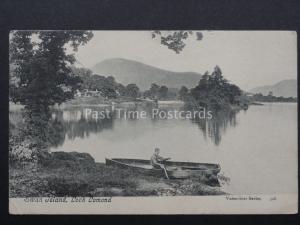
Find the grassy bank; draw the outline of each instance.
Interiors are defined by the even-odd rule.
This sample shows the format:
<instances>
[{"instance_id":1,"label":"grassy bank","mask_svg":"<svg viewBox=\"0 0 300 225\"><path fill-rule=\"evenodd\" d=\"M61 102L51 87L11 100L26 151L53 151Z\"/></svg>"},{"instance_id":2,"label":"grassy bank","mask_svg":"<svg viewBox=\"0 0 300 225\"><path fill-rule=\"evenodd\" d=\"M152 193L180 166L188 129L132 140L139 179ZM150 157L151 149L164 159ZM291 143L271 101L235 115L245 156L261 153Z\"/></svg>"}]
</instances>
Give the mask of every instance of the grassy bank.
<instances>
[{"instance_id":1,"label":"grassy bank","mask_svg":"<svg viewBox=\"0 0 300 225\"><path fill-rule=\"evenodd\" d=\"M131 170L122 169L106 166L105 164L95 163L93 158L89 154L83 153L67 153L60 152L56 153L52 153L50 157L46 159L43 166L31 166L30 164L18 165L11 165L9 174L10 182L10 197L39 197L62 196L142 196L163 196L186 195L220 195L225 193L221 191L219 187L210 186L210 181L204 177L196 180L189 179L183 180L167 180L163 177L159 178L138 174Z\"/></svg>"}]
</instances>

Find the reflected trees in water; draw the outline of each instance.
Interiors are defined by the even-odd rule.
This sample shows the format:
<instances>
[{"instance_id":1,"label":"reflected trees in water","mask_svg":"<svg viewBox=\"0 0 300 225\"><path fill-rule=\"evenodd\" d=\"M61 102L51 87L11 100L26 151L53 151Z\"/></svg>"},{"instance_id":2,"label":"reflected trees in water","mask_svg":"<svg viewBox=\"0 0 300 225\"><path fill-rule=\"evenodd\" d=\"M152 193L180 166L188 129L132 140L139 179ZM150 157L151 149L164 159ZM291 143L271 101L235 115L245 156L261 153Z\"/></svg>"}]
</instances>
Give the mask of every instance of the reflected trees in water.
<instances>
[{"instance_id":1,"label":"reflected trees in water","mask_svg":"<svg viewBox=\"0 0 300 225\"><path fill-rule=\"evenodd\" d=\"M64 129L58 129L57 132L61 132L60 136L61 138L60 140L56 140L55 144L52 146L56 147L63 144L64 140L66 136L72 140L78 137L81 138L89 137L90 133L98 133L106 129L111 129L113 126L113 121L112 117L110 118L99 119L95 120L96 119L86 118L82 112L84 111L76 110L74 111L57 111L53 113L54 117L52 120L52 124L60 124Z\"/></svg>"},{"instance_id":2,"label":"reflected trees in water","mask_svg":"<svg viewBox=\"0 0 300 225\"><path fill-rule=\"evenodd\" d=\"M195 118L191 121L196 124L197 124L198 128L200 129L202 133L204 138L207 139L207 137L211 139L215 145L219 145L221 142L222 136L226 131L228 127L233 127L237 126L237 121L236 116L239 111L235 110L220 110L218 111L213 111L212 114L213 115L211 119L203 119Z\"/></svg>"},{"instance_id":3,"label":"reflected trees in water","mask_svg":"<svg viewBox=\"0 0 300 225\"><path fill-rule=\"evenodd\" d=\"M125 108L118 117L115 112L112 112L111 116L103 119L95 119L90 117L86 117L84 113L84 109L69 109L67 110L56 110L52 111L51 119L44 128L44 134L46 134L46 146L58 148L60 146L65 142L66 138L72 140L76 138L88 138L92 134L100 133L104 130L109 129L113 129L115 119L124 119L122 113L125 113ZM221 144L222 136L228 128L237 126L237 121L236 116L239 111L235 110L220 110L218 111L212 111L212 118L210 119L206 118L202 119L196 117L190 120L194 125L198 127L200 132L206 140L209 139L216 145ZM10 119L15 122L10 124L10 132L14 132L16 126L20 126L24 121L20 112L10 112ZM150 123L161 123L167 119L153 118L149 119ZM127 118L128 121L133 122L138 122L139 119L135 118ZM140 107L131 107L130 110L142 110ZM151 108L142 108L147 111L150 117ZM169 110L164 108L163 110Z\"/></svg>"}]
</instances>

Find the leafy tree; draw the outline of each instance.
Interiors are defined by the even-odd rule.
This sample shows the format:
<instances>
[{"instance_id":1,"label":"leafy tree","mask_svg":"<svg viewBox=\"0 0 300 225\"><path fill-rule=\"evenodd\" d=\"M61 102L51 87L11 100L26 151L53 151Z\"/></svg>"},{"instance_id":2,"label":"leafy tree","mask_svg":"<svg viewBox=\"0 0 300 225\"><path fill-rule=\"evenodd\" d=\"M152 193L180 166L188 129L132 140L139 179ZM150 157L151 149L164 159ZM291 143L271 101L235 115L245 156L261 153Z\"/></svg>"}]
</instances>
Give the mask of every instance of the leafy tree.
<instances>
[{"instance_id":1,"label":"leafy tree","mask_svg":"<svg viewBox=\"0 0 300 225\"><path fill-rule=\"evenodd\" d=\"M114 98L117 96L116 88L117 86L113 77L106 77L99 75L95 74L91 76L84 79L83 87L86 89L96 91L101 91L103 96L103 97Z\"/></svg>"},{"instance_id":2,"label":"leafy tree","mask_svg":"<svg viewBox=\"0 0 300 225\"><path fill-rule=\"evenodd\" d=\"M214 69L214 70L211 75L211 79L216 81L217 84L221 84L225 81L223 77L222 72L219 66L217 64Z\"/></svg>"},{"instance_id":3,"label":"leafy tree","mask_svg":"<svg viewBox=\"0 0 300 225\"><path fill-rule=\"evenodd\" d=\"M154 83L152 83L150 89L149 90L150 92L150 96L153 98L157 98L159 93L160 86Z\"/></svg>"},{"instance_id":4,"label":"leafy tree","mask_svg":"<svg viewBox=\"0 0 300 225\"><path fill-rule=\"evenodd\" d=\"M198 41L202 40L203 36L204 35L200 32L196 32L184 30L174 31L166 31L154 30L156 31L152 31L152 38L159 38L162 45L164 45L168 47L168 49L172 50L176 53L178 54L183 50L186 45L185 42L189 37L194 35L196 36L196 40Z\"/></svg>"},{"instance_id":5,"label":"leafy tree","mask_svg":"<svg viewBox=\"0 0 300 225\"><path fill-rule=\"evenodd\" d=\"M111 76L107 77L96 75L93 76L95 77L100 77L99 81L96 86L97 90L100 90L102 93L104 97L111 98L117 98L116 85L114 77Z\"/></svg>"},{"instance_id":6,"label":"leafy tree","mask_svg":"<svg viewBox=\"0 0 300 225\"><path fill-rule=\"evenodd\" d=\"M183 100L184 98L185 100L185 98L188 94L189 91L187 87L183 86L182 85L181 90L180 88L178 95L179 93L179 98Z\"/></svg>"},{"instance_id":7,"label":"leafy tree","mask_svg":"<svg viewBox=\"0 0 300 225\"><path fill-rule=\"evenodd\" d=\"M87 43L93 36L91 32L85 31L38 31L34 32L30 31L15 31L11 33L10 46L10 62L15 68L10 74L10 85L11 89L10 96L14 102L18 102L24 105L26 109L42 109L47 111L50 105L59 104L73 97L74 92L80 83L80 78L73 73L70 67L75 61L74 55L66 53L66 45L70 45L74 51L77 51L79 45Z\"/></svg>"},{"instance_id":8,"label":"leafy tree","mask_svg":"<svg viewBox=\"0 0 300 225\"><path fill-rule=\"evenodd\" d=\"M143 97L148 98L152 98L151 93L151 91L150 90L146 90L145 92L144 90Z\"/></svg>"},{"instance_id":9,"label":"leafy tree","mask_svg":"<svg viewBox=\"0 0 300 225\"><path fill-rule=\"evenodd\" d=\"M147 97L153 99L164 99L170 97L169 94L173 96L175 96L177 95L173 93L174 91L171 93L169 93L169 91L168 87L164 86L160 86L154 83L152 83L150 89L145 91L143 94L144 97Z\"/></svg>"},{"instance_id":10,"label":"leafy tree","mask_svg":"<svg viewBox=\"0 0 300 225\"><path fill-rule=\"evenodd\" d=\"M119 96L126 96L127 95L127 91L125 86L123 84L119 83L117 84L116 85L116 91Z\"/></svg>"},{"instance_id":11,"label":"leafy tree","mask_svg":"<svg viewBox=\"0 0 300 225\"><path fill-rule=\"evenodd\" d=\"M70 66L75 62L75 58L73 54L68 54L65 47L69 45L73 51L77 51L78 47L86 43L92 38L93 34L88 31L12 31L10 37L10 100L20 103L25 106L25 117L26 127L23 134L30 140L30 148L40 152L47 149L49 135L51 127L49 123L50 115L50 106L61 103L69 99L73 98L75 90L80 86L81 80L79 76L74 75Z\"/></svg>"},{"instance_id":12,"label":"leafy tree","mask_svg":"<svg viewBox=\"0 0 300 225\"><path fill-rule=\"evenodd\" d=\"M116 82L114 77L112 76L108 76L106 79L109 85L114 86L116 85Z\"/></svg>"},{"instance_id":13,"label":"leafy tree","mask_svg":"<svg viewBox=\"0 0 300 225\"><path fill-rule=\"evenodd\" d=\"M103 96L106 97L110 98L114 98L118 96L127 96L135 98L138 96L139 92L139 88L134 84L130 84L129 87L125 87L123 84L119 83L118 84L113 76L109 76L107 77L95 74L93 74L91 70L83 68L72 68L72 70L76 75L80 77L83 82L81 86L81 89L96 90L101 91Z\"/></svg>"},{"instance_id":14,"label":"leafy tree","mask_svg":"<svg viewBox=\"0 0 300 225\"><path fill-rule=\"evenodd\" d=\"M140 93L139 87L135 84L128 84L126 87L126 91L128 96L133 98L137 98L139 95L139 91Z\"/></svg>"},{"instance_id":15,"label":"leafy tree","mask_svg":"<svg viewBox=\"0 0 300 225\"><path fill-rule=\"evenodd\" d=\"M83 67L79 68L74 66L69 67L71 68L73 74L74 73L77 77L78 75L81 79L85 79L90 77L94 74L93 73L90 69L84 68Z\"/></svg>"},{"instance_id":16,"label":"leafy tree","mask_svg":"<svg viewBox=\"0 0 300 225\"><path fill-rule=\"evenodd\" d=\"M211 75L205 73L200 80L198 85L192 89L190 94L195 101L196 101L198 105L205 107L210 107L216 109L226 108L231 105L239 103L237 97L241 96L242 92L238 86L231 84L223 77L221 69L217 65Z\"/></svg>"},{"instance_id":17,"label":"leafy tree","mask_svg":"<svg viewBox=\"0 0 300 225\"><path fill-rule=\"evenodd\" d=\"M167 97L168 93L168 88L165 86L161 86L159 89L159 98L161 99L165 99Z\"/></svg>"},{"instance_id":18,"label":"leafy tree","mask_svg":"<svg viewBox=\"0 0 300 225\"><path fill-rule=\"evenodd\" d=\"M92 77L93 73L90 69L84 68L80 68L72 66L71 69L75 76L79 76L82 81L81 86L80 84L79 90L85 89L86 87L85 85L88 81Z\"/></svg>"}]
</instances>

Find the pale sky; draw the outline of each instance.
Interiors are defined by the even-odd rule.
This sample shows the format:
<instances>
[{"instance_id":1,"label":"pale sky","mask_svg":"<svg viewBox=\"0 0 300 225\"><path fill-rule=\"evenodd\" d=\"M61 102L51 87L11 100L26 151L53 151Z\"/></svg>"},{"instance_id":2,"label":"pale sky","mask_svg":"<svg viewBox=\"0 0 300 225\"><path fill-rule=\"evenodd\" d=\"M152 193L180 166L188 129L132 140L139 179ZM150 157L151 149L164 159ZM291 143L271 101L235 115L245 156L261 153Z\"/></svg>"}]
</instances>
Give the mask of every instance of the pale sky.
<instances>
[{"instance_id":1,"label":"pale sky","mask_svg":"<svg viewBox=\"0 0 300 225\"><path fill-rule=\"evenodd\" d=\"M286 31L203 31L204 38L200 41L196 41L194 36L188 40L185 49L179 55L160 44L158 40L152 39L150 31L93 31L94 37L85 46L81 46L76 54L76 58L87 68L91 68L97 63L110 58L123 58L137 61L163 69L174 71L189 71L198 72L202 74L206 71L212 71L215 65L219 65L222 70L225 77L232 82L238 85L244 90L248 90L255 87L265 85L272 85L284 79L297 79L297 39L296 32Z\"/></svg>"}]
</instances>

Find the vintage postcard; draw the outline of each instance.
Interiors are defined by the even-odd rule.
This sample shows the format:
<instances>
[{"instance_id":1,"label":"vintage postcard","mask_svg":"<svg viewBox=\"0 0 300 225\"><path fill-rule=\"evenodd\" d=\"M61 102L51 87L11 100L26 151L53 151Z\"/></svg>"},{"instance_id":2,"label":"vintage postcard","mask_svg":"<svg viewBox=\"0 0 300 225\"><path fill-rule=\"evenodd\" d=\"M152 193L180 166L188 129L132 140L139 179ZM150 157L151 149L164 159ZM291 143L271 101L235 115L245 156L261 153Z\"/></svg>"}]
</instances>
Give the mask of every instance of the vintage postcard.
<instances>
[{"instance_id":1,"label":"vintage postcard","mask_svg":"<svg viewBox=\"0 0 300 225\"><path fill-rule=\"evenodd\" d=\"M11 214L293 214L298 212L297 69L297 33L293 31L240 31L156 30L143 31L37 30L14 30L9 34L9 209Z\"/></svg>"}]
</instances>

